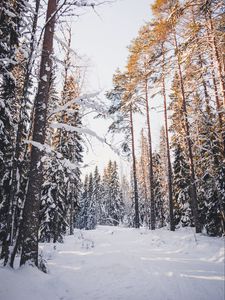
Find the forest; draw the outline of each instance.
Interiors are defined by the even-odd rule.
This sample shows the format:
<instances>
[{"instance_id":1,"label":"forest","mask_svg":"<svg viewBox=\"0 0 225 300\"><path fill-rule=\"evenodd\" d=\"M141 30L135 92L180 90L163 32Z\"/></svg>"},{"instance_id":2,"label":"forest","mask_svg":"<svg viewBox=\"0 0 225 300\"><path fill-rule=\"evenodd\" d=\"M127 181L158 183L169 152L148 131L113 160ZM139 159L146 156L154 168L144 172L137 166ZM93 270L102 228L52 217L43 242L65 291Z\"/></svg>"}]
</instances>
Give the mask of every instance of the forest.
<instances>
[{"instance_id":1,"label":"forest","mask_svg":"<svg viewBox=\"0 0 225 300\"><path fill-rule=\"evenodd\" d=\"M0 256L1 266L11 268L28 264L45 271L46 267L40 253L40 245L48 243L63 244L66 236L74 234L74 230L94 230L100 226L120 227L142 229L149 231L165 230L173 232L192 228L198 234L215 238L224 236L225 232L225 4L223 0L159 0L149 1L149 20L145 21L134 39L129 42L127 60L112 75L112 87L104 92L103 98L98 92L89 93L85 88L87 79L85 66L87 62L72 48L72 19L82 18L83 9L97 12L99 7L110 5L117 1L83 0L35 0L2 0L0 4ZM97 165L88 173L85 167L89 136L104 143L129 164L129 175L121 175L119 162L110 158L102 171ZM91 113L101 122L109 121L108 133L116 143L108 143L95 128L87 127L84 120ZM153 146L152 111L159 109L163 112L163 126L158 129L159 147ZM137 130L139 117L144 123L143 129Z\"/></svg>"}]
</instances>

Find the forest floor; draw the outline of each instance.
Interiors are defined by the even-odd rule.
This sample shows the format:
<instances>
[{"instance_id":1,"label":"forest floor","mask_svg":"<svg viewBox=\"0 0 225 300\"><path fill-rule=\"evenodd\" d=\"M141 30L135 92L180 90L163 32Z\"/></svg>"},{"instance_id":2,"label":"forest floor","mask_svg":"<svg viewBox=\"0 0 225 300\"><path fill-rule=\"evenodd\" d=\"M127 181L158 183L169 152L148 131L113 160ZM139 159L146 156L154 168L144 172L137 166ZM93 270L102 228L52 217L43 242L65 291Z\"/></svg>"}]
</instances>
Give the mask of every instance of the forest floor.
<instances>
[{"instance_id":1,"label":"forest floor","mask_svg":"<svg viewBox=\"0 0 225 300\"><path fill-rule=\"evenodd\" d=\"M47 262L48 274L43 273L36 269L28 266L15 270L0 267L0 300L6 300L143 300L224 300L224 240L220 238L211 238L200 234L195 235L193 229L189 228L183 229L173 232L163 229L152 231L145 229L134 229L105 226L99 226L96 230L90 231L75 230L74 236L67 236L64 244L40 244L41 254Z\"/></svg>"}]
</instances>

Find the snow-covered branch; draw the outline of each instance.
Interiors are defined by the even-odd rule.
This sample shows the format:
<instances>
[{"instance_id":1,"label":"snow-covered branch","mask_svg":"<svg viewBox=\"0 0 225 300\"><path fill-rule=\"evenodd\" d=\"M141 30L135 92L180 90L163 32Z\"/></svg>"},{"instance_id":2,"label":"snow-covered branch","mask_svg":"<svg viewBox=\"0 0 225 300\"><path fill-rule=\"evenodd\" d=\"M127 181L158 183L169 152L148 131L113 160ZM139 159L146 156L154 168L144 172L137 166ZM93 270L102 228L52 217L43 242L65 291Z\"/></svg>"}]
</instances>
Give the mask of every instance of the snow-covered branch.
<instances>
[{"instance_id":1,"label":"snow-covered branch","mask_svg":"<svg viewBox=\"0 0 225 300\"><path fill-rule=\"evenodd\" d=\"M53 110L49 113L48 119L57 114L61 112L66 112L68 108L69 108L73 105L76 104L86 109L91 109L96 112L104 115L108 112L104 105L100 103L100 100L98 103L92 99L96 99L99 94L99 92L95 92L97 93L85 94L83 95L73 99L74 100L69 101L65 104Z\"/></svg>"},{"instance_id":2,"label":"snow-covered branch","mask_svg":"<svg viewBox=\"0 0 225 300\"><path fill-rule=\"evenodd\" d=\"M82 127L83 128L73 126L63 123L51 123L50 126L51 128L58 129L63 129L69 132L77 132L81 134L87 134L91 136L96 138L103 143L105 143L105 139L104 139L99 136L93 131L90 129Z\"/></svg>"},{"instance_id":3,"label":"snow-covered branch","mask_svg":"<svg viewBox=\"0 0 225 300\"><path fill-rule=\"evenodd\" d=\"M78 168L84 168L88 166L86 165L81 165L80 163L76 163L72 162L68 159L64 158L62 154L59 152L53 149L53 148L46 144L42 144L38 142L29 140L26 140L25 143L28 144L29 144L37 148L41 151L49 155L54 156L63 167L72 171L77 169ZM46 158L44 155L42 158L42 162L44 162Z\"/></svg>"}]
</instances>

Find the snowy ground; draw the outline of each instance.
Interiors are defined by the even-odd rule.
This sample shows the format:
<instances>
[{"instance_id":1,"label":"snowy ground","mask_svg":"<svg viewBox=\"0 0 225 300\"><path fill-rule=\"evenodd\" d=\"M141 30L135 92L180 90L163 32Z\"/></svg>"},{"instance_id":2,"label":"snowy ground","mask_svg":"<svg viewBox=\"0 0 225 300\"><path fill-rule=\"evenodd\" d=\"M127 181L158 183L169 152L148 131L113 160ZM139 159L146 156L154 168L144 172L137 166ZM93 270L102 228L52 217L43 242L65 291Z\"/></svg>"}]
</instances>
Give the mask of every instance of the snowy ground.
<instances>
[{"instance_id":1,"label":"snowy ground","mask_svg":"<svg viewBox=\"0 0 225 300\"><path fill-rule=\"evenodd\" d=\"M0 300L120 300L220 300L224 300L224 242L222 238L210 238L205 236L197 235L197 242L192 229L183 229L174 233L164 230L157 230L153 232L143 229L131 229L102 226L93 231L82 231L76 230L74 236L67 237L64 244L57 244L55 250L53 244L41 245L43 255L47 261L49 273L45 274L31 267L26 267L16 270L0 268Z\"/></svg>"}]
</instances>

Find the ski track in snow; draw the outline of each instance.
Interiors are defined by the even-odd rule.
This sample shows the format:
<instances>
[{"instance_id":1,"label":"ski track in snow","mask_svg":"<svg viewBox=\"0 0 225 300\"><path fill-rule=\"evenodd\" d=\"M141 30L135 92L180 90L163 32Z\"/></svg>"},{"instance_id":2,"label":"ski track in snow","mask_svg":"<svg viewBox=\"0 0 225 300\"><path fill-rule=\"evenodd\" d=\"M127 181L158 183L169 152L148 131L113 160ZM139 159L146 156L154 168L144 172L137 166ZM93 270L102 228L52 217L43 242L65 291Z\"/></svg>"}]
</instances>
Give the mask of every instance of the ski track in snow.
<instances>
[{"instance_id":1,"label":"ski track in snow","mask_svg":"<svg viewBox=\"0 0 225 300\"><path fill-rule=\"evenodd\" d=\"M65 237L65 244L41 244L40 249L47 262L48 274L43 273L34 268L28 266L15 270L0 268L0 300L138 300L224 300L224 240L220 238L212 238L198 234L196 242L193 229L187 228L174 232L170 232L164 228L153 232L146 229L133 229L105 226L100 226L94 231L85 231L75 230L74 236Z\"/></svg>"}]
</instances>

